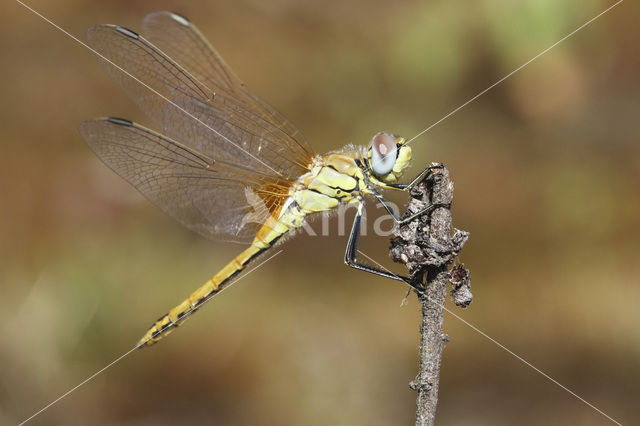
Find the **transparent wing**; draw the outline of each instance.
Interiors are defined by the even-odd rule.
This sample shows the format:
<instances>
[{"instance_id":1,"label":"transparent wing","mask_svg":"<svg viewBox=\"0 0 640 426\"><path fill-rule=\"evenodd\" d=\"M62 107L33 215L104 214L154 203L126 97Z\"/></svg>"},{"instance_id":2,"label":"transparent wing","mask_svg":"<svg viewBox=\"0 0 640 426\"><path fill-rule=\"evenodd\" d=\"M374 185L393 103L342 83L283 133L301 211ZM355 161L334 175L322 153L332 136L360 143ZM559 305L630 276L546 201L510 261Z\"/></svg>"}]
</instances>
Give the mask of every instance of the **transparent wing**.
<instances>
[{"instance_id":1,"label":"transparent wing","mask_svg":"<svg viewBox=\"0 0 640 426\"><path fill-rule=\"evenodd\" d=\"M191 229L209 238L219 239L224 234L236 241L246 241L254 236L258 226L265 222L271 211L275 211L286 199L289 182L281 181L274 182L271 176L214 158L130 121L116 118L98 118L81 123L79 131L91 150L109 167L139 190L144 196L166 213ZM264 194L264 187L269 187L269 194Z\"/></svg>"},{"instance_id":2,"label":"transparent wing","mask_svg":"<svg viewBox=\"0 0 640 426\"><path fill-rule=\"evenodd\" d=\"M270 110L265 110L265 103L240 90L231 91L226 87L214 85L213 81L206 83L180 65L155 46L132 31L122 27L110 25L97 25L87 29L87 41L98 52L128 72L130 76L108 62L101 61L106 72L138 105L153 120L160 124L167 135L181 141L209 157L241 165L249 169L283 178L295 178L306 172L314 154L287 132L291 130Z\"/></svg>"},{"instance_id":3,"label":"transparent wing","mask_svg":"<svg viewBox=\"0 0 640 426\"><path fill-rule=\"evenodd\" d=\"M142 33L146 38L200 81L217 92L224 92L241 101L244 106L274 125L289 139L289 143L299 144L301 149L311 152L301 131L285 117L270 105L261 99L245 84L240 80L194 24L179 14L161 11L148 14L143 20Z\"/></svg>"}]
</instances>

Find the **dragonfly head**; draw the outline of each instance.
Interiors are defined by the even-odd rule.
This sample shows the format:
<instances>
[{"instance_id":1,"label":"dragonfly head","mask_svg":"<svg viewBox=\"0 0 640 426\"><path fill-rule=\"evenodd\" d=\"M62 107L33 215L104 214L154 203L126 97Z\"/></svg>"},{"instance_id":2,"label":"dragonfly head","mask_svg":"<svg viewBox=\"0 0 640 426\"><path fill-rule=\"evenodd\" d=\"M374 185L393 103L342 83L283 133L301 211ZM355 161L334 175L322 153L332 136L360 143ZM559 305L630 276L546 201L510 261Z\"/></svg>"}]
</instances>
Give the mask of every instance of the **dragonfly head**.
<instances>
[{"instance_id":1,"label":"dragonfly head","mask_svg":"<svg viewBox=\"0 0 640 426\"><path fill-rule=\"evenodd\" d=\"M367 152L367 176L375 183L380 185L396 183L411 160L411 148L407 145L405 139L385 132L380 132L373 137Z\"/></svg>"}]
</instances>

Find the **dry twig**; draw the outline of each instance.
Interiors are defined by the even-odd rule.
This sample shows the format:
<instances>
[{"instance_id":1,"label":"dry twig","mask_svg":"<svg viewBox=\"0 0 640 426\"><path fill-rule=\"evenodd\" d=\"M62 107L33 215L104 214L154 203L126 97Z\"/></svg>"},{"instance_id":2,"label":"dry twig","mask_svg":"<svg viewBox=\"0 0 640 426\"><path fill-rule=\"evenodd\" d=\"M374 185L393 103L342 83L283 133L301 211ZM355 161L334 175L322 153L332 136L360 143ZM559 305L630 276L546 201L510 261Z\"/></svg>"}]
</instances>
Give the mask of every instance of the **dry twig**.
<instances>
[{"instance_id":1,"label":"dry twig","mask_svg":"<svg viewBox=\"0 0 640 426\"><path fill-rule=\"evenodd\" d=\"M442 164L434 164L431 173L426 176L424 180L413 188L406 215L419 211L430 205L434 207L430 214L423 215L395 230L391 245L391 256L394 261L405 264L409 272L409 278L416 291L421 305L422 315L419 372L416 378L410 385L417 393L416 425L433 425L436 411L440 370L444 345L449 339L443 331L444 306L448 281L452 283L454 287L451 294L456 305L466 307L471 303L469 272L462 264L449 269L470 235L466 232L455 229L452 235L450 206L453 199L453 184L450 179L448 170Z\"/></svg>"}]
</instances>

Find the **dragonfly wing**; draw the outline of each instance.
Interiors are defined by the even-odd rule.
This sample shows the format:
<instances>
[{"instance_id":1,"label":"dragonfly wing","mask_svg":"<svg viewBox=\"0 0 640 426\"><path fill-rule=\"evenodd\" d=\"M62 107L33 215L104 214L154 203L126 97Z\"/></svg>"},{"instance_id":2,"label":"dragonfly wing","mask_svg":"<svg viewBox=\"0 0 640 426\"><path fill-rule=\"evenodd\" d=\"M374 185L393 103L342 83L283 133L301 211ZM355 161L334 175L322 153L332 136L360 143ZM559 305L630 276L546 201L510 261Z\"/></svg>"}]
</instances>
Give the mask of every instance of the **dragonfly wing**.
<instances>
[{"instance_id":1,"label":"dragonfly wing","mask_svg":"<svg viewBox=\"0 0 640 426\"><path fill-rule=\"evenodd\" d=\"M206 84L148 41L132 31L122 27L110 25L97 25L87 29L87 42L98 52L111 62L102 61L105 70L110 76L138 105L153 120L160 124L166 134L213 158L231 162L263 173L285 178L296 178L307 171L313 154L258 109L259 102L250 103L250 99Z\"/></svg>"},{"instance_id":2,"label":"dragonfly wing","mask_svg":"<svg viewBox=\"0 0 640 426\"><path fill-rule=\"evenodd\" d=\"M147 39L179 64L200 81L216 91L224 92L243 102L243 105L279 129L288 138L290 143L298 144L300 150L310 152L303 134L296 126L269 104L260 98L245 84L241 81L194 24L179 14L161 11L148 14L143 20L142 33Z\"/></svg>"},{"instance_id":3,"label":"dragonfly wing","mask_svg":"<svg viewBox=\"0 0 640 426\"><path fill-rule=\"evenodd\" d=\"M272 183L269 176L214 158L151 130L126 120L114 118L100 118L82 122L78 130L93 152L109 167L139 190L145 197L169 215L191 229L209 238L218 239L225 235L236 241L246 241L255 235L257 227L266 221L274 204L280 205L285 201L287 185L276 185L283 193L279 195L272 190L269 197L262 198L257 195L265 183Z\"/></svg>"}]
</instances>

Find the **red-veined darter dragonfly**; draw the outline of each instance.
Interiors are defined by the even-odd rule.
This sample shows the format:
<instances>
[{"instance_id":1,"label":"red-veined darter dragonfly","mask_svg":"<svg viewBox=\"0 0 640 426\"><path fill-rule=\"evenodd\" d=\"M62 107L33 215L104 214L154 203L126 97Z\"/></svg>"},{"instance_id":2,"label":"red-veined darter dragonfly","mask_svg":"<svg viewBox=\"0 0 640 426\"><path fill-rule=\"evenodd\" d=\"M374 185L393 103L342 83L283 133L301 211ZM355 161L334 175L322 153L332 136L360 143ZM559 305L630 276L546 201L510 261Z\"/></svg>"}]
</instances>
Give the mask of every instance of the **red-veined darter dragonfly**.
<instances>
[{"instance_id":1,"label":"red-veined darter dragonfly","mask_svg":"<svg viewBox=\"0 0 640 426\"><path fill-rule=\"evenodd\" d=\"M342 204L358 204L346 251L345 261L349 266L394 279L404 278L359 262L356 257L364 195L374 195L397 221L403 223L424 213L426 209L402 220L395 214L377 189L408 190L428 172L428 167L409 184L401 184L397 181L411 159L411 150L403 138L382 131L373 137L368 147L347 146L340 150L320 155L309 148L301 132L282 115L252 92L233 72L195 26L183 16L168 12L154 12L144 18L142 36L124 27L111 25L95 25L87 30L87 42L98 54L107 73L155 123L162 126L162 134L121 118L99 118L83 122L79 128L81 135L94 153L108 166L139 190L146 198L187 227L207 237L250 241L250 246L186 299L156 321L138 343L138 347L151 345L173 330L242 272L247 265L303 224L308 215L333 209Z\"/></svg>"}]
</instances>

